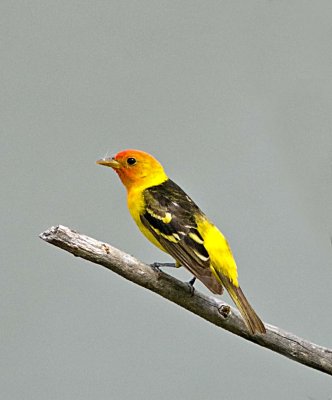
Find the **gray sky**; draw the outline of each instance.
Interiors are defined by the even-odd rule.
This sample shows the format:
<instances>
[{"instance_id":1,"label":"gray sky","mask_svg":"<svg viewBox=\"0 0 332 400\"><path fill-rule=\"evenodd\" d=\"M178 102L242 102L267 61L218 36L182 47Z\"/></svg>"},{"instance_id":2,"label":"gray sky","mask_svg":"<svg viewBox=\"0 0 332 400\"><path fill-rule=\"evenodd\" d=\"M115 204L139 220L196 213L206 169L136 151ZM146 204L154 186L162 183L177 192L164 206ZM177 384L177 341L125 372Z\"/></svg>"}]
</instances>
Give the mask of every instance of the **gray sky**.
<instances>
[{"instance_id":1,"label":"gray sky","mask_svg":"<svg viewBox=\"0 0 332 400\"><path fill-rule=\"evenodd\" d=\"M164 165L170 176L183 187L228 237L237 260L241 285L260 316L267 322L331 348L332 212L332 73L332 10L330 1L211 1L207 2L97 1L20 2L3 0L0 5L2 54L1 61L1 225L2 229L0 298L1 304L0 369L1 399L20 399L162 399L331 399L332 391L331 378L243 340L213 326L161 298L105 270L43 243L37 235L50 226L60 223L107 242L147 262L170 260L141 236L126 210L125 191L113 171L97 166L94 160L132 146L153 153ZM171 272L185 281L192 277L184 270Z\"/></svg>"}]
</instances>

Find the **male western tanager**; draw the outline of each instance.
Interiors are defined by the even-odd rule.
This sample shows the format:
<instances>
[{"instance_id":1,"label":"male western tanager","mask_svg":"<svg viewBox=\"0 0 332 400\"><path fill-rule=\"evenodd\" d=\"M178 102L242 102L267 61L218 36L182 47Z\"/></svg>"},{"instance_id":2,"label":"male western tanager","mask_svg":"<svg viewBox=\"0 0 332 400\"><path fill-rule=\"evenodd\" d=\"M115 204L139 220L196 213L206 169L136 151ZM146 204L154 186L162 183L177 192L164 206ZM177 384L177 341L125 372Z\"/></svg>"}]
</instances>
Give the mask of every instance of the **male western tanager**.
<instances>
[{"instance_id":1,"label":"male western tanager","mask_svg":"<svg viewBox=\"0 0 332 400\"><path fill-rule=\"evenodd\" d=\"M105 166L112 167L119 176L127 191L127 202L130 213L141 231L153 244L173 257L178 265L183 265L208 288L215 294L221 294L224 286L227 290L241 313L251 333L265 333L265 327L247 300L240 287L238 281L237 267L230 248L224 236L192 200L178 185L168 178L162 166L156 159L146 152L135 150L123 150L112 158L108 158L97 161L97 163Z\"/></svg>"}]
</instances>

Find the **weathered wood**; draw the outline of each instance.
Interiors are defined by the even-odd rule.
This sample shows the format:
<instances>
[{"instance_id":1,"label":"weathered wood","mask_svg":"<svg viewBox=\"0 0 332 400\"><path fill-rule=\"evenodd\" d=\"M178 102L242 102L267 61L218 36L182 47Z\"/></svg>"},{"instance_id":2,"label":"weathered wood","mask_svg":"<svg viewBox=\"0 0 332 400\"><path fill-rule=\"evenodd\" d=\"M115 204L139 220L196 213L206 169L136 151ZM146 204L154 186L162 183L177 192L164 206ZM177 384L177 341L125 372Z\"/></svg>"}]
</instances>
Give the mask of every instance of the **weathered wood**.
<instances>
[{"instance_id":1,"label":"weathered wood","mask_svg":"<svg viewBox=\"0 0 332 400\"><path fill-rule=\"evenodd\" d=\"M257 334L253 336L247 330L238 311L222 301L211 296L206 296L197 290L193 290L190 286L163 272L159 271L110 245L99 241L63 226L52 227L40 234L40 238L77 256L101 265L129 280L156 293L216 325L259 345L267 348L298 362L328 374L332 375L332 350L315 344L272 325L265 323L267 333L263 335Z\"/></svg>"}]
</instances>

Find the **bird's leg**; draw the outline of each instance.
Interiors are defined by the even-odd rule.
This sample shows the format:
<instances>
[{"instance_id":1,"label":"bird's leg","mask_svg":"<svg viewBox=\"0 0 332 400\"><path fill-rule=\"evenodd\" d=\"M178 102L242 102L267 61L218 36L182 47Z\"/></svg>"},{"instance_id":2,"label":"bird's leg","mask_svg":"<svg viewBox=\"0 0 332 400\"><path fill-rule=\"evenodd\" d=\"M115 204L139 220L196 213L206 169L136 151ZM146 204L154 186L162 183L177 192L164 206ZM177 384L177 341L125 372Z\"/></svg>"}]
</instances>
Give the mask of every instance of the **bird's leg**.
<instances>
[{"instance_id":1,"label":"bird's leg","mask_svg":"<svg viewBox=\"0 0 332 400\"><path fill-rule=\"evenodd\" d=\"M163 267L168 267L175 268L176 266L176 264L174 263L163 263L155 262L149 265L154 269L158 271L160 271L160 268Z\"/></svg>"},{"instance_id":2,"label":"bird's leg","mask_svg":"<svg viewBox=\"0 0 332 400\"><path fill-rule=\"evenodd\" d=\"M149 265L154 269L160 271L161 266L162 267L175 268L179 268L181 265L181 263L177 261L174 263L163 263L155 262Z\"/></svg>"}]
</instances>

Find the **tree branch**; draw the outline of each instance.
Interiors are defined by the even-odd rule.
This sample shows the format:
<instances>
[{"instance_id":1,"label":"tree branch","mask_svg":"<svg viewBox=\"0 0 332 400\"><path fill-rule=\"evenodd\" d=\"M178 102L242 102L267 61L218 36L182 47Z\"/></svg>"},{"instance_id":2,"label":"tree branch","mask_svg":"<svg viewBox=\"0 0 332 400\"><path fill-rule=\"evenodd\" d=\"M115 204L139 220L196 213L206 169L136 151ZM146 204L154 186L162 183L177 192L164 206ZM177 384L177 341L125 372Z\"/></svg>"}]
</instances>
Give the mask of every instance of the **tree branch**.
<instances>
[{"instance_id":1,"label":"tree branch","mask_svg":"<svg viewBox=\"0 0 332 400\"><path fill-rule=\"evenodd\" d=\"M79 233L66 227L60 225L51 228L40 234L40 238L77 256L101 265L127 279L156 293L214 324L248 340L285 356L293 360L328 374L332 375L332 350L315 344L269 324L265 324L267 331L266 335L251 335L247 330L238 311L227 304L211 296L207 296L196 290L192 290L190 286L161 271L155 269L139 261L133 257L111 246Z\"/></svg>"}]
</instances>

